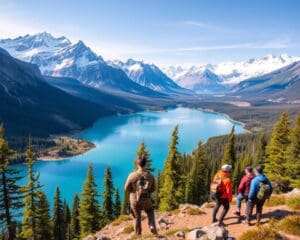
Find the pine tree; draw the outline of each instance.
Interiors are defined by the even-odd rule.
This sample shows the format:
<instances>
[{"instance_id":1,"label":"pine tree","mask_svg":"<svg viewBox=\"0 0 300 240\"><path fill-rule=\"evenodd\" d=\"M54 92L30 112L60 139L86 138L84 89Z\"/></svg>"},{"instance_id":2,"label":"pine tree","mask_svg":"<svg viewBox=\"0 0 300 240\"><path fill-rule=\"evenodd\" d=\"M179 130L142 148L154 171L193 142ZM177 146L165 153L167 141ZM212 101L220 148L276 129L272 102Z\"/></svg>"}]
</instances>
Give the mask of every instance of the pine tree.
<instances>
[{"instance_id":1,"label":"pine tree","mask_svg":"<svg viewBox=\"0 0 300 240\"><path fill-rule=\"evenodd\" d=\"M20 187L17 182L21 180L20 172L14 168L8 168L9 163L14 154L14 151L10 149L7 142L4 137L4 130L3 125L0 125L0 183L0 222L3 223L5 233L7 230L7 239L11 240L15 239L16 235L16 228L15 217L18 217L17 213L23 206L23 194ZM6 233L3 234L6 235Z\"/></svg>"},{"instance_id":2,"label":"pine tree","mask_svg":"<svg viewBox=\"0 0 300 240\"><path fill-rule=\"evenodd\" d=\"M104 184L103 202L102 211L103 223L101 224L105 225L114 219L113 200L114 187L113 186L111 170L108 166L105 171Z\"/></svg>"},{"instance_id":3,"label":"pine tree","mask_svg":"<svg viewBox=\"0 0 300 240\"><path fill-rule=\"evenodd\" d=\"M66 201L67 200L64 200L63 207L63 226L64 236L66 240L70 239L71 235L70 230L70 226L71 216L69 207Z\"/></svg>"},{"instance_id":4,"label":"pine tree","mask_svg":"<svg viewBox=\"0 0 300 240\"><path fill-rule=\"evenodd\" d=\"M286 164L286 154L287 148L289 144L289 121L287 113L283 112L280 117L278 122L276 124L271 136L270 144L267 147L267 155L266 172L277 190L281 192L285 192L289 190L290 184L289 179L287 175Z\"/></svg>"},{"instance_id":5,"label":"pine tree","mask_svg":"<svg viewBox=\"0 0 300 240\"><path fill-rule=\"evenodd\" d=\"M137 151L137 159L141 157L142 156L146 157L147 161L146 171L147 169L150 172L154 172L155 169L152 166L152 161L150 157L150 154L146 147L144 140L143 139L140 145L138 150Z\"/></svg>"},{"instance_id":6,"label":"pine tree","mask_svg":"<svg viewBox=\"0 0 300 240\"><path fill-rule=\"evenodd\" d=\"M72 209L71 220L70 229L71 235L71 239L79 239L80 231L80 227L78 218L79 216L79 208L80 200L77 194L76 194L73 200Z\"/></svg>"},{"instance_id":7,"label":"pine tree","mask_svg":"<svg viewBox=\"0 0 300 240\"><path fill-rule=\"evenodd\" d=\"M236 194L237 193L237 189L240 181L241 179L241 174L242 170L241 163L242 159L240 159L240 160L236 162L235 167L233 173L233 190Z\"/></svg>"},{"instance_id":8,"label":"pine tree","mask_svg":"<svg viewBox=\"0 0 300 240\"><path fill-rule=\"evenodd\" d=\"M265 133L262 133L259 138L258 146L254 164L255 166L259 165L263 165L265 163L266 153L267 142L266 135Z\"/></svg>"},{"instance_id":9,"label":"pine tree","mask_svg":"<svg viewBox=\"0 0 300 240\"><path fill-rule=\"evenodd\" d=\"M153 198L155 205L156 209L159 206L160 202L160 190L162 186L162 176L160 172L159 170L156 178L156 189L154 193Z\"/></svg>"},{"instance_id":10,"label":"pine tree","mask_svg":"<svg viewBox=\"0 0 300 240\"><path fill-rule=\"evenodd\" d=\"M180 155L177 148L178 142L178 126L176 126L172 134L169 150L168 156L166 160L164 168L162 177L163 179L163 183L161 188L159 197L160 199L160 204L159 209L162 211L169 211L177 208L180 202L184 200L182 185L181 176L179 168Z\"/></svg>"},{"instance_id":11,"label":"pine tree","mask_svg":"<svg viewBox=\"0 0 300 240\"><path fill-rule=\"evenodd\" d=\"M64 237L63 218L63 205L61 200L60 191L58 187L57 186L54 200L53 217L52 221L53 227L53 236L54 240L64 240L65 236Z\"/></svg>"},{"instance_id":12,"label":"pine tree","mask_svg":"<svg viewBox=\"0 0 300 240\"><path fill-rule=\"evenodd\" d=\"M192 161L192 166L187 179L185 193L185 200L187 203L196 204L200 205L201 204L207 200L208 196L208 176L207 159L201 141L200 142L199 140L197 149L193 152Z\"/></svg>"},{"instance_id":13,"label":"pine tree","mask_svg":"<svg viewBox=\"0 0 300 240\"><path fill-rule=\"evenodd\" d=\"M37 195L38 199L36 203L36 230L35 232L36 240L49 239L49 240L53 239L52 235L51 226L50 212L49 208L49 204L46 198L46 195L41 191L37 191Z\"/></svg>"},{"instance_id":14,"label":"pine tree","mask_svg":"<svg viewBox=\"0 0 300 240\"><path fill-rule=\"evenodd\" d=\"M293 129L291 131L289 139L290 140L290 144L287 149L287 155L286 153L287 159L286 165L287 171L287 176L288 176L291 183L291 186L295 188L300 188L300 136L300 114L298 114L296 118L295 125Z\"/></svg>"},{"instance_id":15,"label":"pine tree","mask_svg":"<svg viewBox=\"0 0 300 240\"><path fill-rule=\"evenodd\" d=\"M28 147L26 151L25 157L28 168L28 182L26 186L25 186L23 190L25 194L24 205L23 219L23 223L22 230L20 234L23 238L28 239L36 239L36 226L37 228L36 219L36 206L38 199L37 191L42 187L39 183L39 173L35 174L33 168L35 156L31 143L31 140L29 139Z\"/></svg>"},{"instance_id":16,"label":"pine tree","mask_svg":"<svg viewBox=\"0 0 300 240\"><path fill-rule=\"evenodd\" d=\"M118 188L116 188L114 194L114 219L115 219L119 217L121 213L121 202Z\"/></svg>"},{"instance_id":17,"label":"pine tree","mask_svg":"<svg viewBox=\"0 0 300 240\"><path fill-rule=\"evenodd\" d=\"M97 186L95 180L95 178L93 172L93 166L90 164L88 168L88 171L86 180L84 184L82 193L81 194L81 199L79 207L79 217L78 217L80 225L80 232L81 238L91 233L93 233L99 230L99 226L100 214L98 198Z\"/></svg>"},{"instance_id":18,"label":"pine tree","mask_svg":"<svg viewBox=\"0 0 300 240\"><path fill-rule=\"evenodd\" d=\"M235 129L233 125L230 135L229 134L228 139L227 143L225 147L224 154L224 156L222 160L222 165L225 164L229 164L233 167L235 166L236 160L235 143L235 133L234 135Z\"/></svg>"},{"instance_id":19,"label":"pine tree","mask_svg":"<svg viewBox=\"0 0 300 240\"><path fill-rule=\"evenodd\" d=\"M121 208L121 215L128 215L129 199L129 192L125 191L124 192Z\"/></svg>"}]
</instances>

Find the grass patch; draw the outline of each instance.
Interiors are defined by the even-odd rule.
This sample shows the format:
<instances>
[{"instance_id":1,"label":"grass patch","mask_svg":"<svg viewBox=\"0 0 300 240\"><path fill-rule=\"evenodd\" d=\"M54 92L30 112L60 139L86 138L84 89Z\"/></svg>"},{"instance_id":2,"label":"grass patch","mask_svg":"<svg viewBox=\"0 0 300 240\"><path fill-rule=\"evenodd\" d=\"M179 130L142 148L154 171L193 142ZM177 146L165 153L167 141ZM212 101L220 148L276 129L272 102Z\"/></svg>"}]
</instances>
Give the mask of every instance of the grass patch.
<instances>
[{"instance_id":1,"label":"grass patch","mask_svg":"<svg viewBox=\"0 0 300 240\"><path fill-rule=\"evenodd\" d=\"M270 196L272 197L265 202L265 206L271 207L275 206L284 205L286 200L285 196L281 195L273 195L275 196Z\"/></svg>"},{"instance_id":2,"label":"grass patch","mask_svg":"<svg viewBox=\"0 0 300 240\"><path fill-rule=\"evenodd\" d=\"M198 208L190 208L187 210L187 214L190 215L199 215L206 214L204 211Z\"/></svg>"},{"instance_id":3,"label":"grass patch","mask_svg":"<svg viewBox=\"0 0 300 240\"><path fill-rule=\"evenodd\" d=\"M293 197L287 198L286 202L287 206L288 206L292 209L295 210L300 210L300 196L295 196L297 197Z\"/></svg>"},{"instance_id":4,"label":"grass patch","mask_svg":"<svg viewBox=\"0 0 300 240\"><path fill-rule=\"evenodd\" d=\"M255 239L272 240L281 239L280 235L279 234L275 228L270 225L265 225L257 227L256 228L245 231L239 239L242 240L251 240Z\"/></svg>"},{"instance_id":5,"label":"grass patch","mask_svg":"<svg viewBox=\"0 0 300 240\"><path fill-rule=\"evenodd\" d=\"M175 215L180 213L180 209L174 209L176 210L172 210L171 213L172 214L174 214Z\"/></svg>"},{"instance_id":6,"label":"grass patch","mask_svg":"<svg viewBox=\"0 0 300 240\"><path fill-rule=\"evenodd\" d=\"M206 208L214 208L215 204L214 202L210 202L206 204Z\"/></svg>"},{"instance_id":7,"label":"grass patch","mask_svg":"<svg viewBox=\"0 0 300 240\"><path fill-rule=\"evenodd\" d=\"M295 236L300 236L300 216L298 215L290 215L292 216L288 216L281 220L278 224L278 229L288 234L297 235Z\"/></svg>"},{"instance_id":8,"label":"grass patch","mask_svg":"<svg viewBox=\"0 0 300 240\"><path fill-rule=\"evenodd\" d=\"M117 226L121 224L121 223L125 221L129 221L132 220L132 217L128 215L122 215L117 218L117 219L112 222L112 226Z\"/></svg>"},{"instance_id":9,"label":"grass patch","mask_svg":"<svg viewBox=\"0 0 300 240\"><path fill-rule=\"evenodd\" d=\"M128 234L132 233L134 231L134 227L131 225L129 225L125 227L123 231L123 233Z\"/></svg>"}]
</instances>

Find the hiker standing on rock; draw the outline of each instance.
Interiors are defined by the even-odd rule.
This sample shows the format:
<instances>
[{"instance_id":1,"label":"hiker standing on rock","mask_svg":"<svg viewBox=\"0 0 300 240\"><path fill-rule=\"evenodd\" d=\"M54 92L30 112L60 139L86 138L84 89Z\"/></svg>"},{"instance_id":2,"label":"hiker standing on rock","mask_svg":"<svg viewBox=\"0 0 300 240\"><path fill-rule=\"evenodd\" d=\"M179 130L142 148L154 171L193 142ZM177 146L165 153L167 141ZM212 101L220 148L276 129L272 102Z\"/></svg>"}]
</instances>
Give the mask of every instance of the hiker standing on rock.
<instances>
[{"instance_id":1,"label":"hiker standing on rock","mask_svg":"<svg viewBox=\"0 0 300 240\"><path fill-rule=\"evenodd\" d=\"M141 225L141 213L143 209L146 212L148 217L148 223L150 230L153 234L157 234L157 232L155 224L154 207L152 202L151 195L156 189L156 185L154 176L149 173L145 168L147 164L147 160L145 156L140 156L136 162L137 170L133 172L129 175L127 180L125 184L125 191L130 192L130 207L132 212L135 219L134 229L137 235L141 235L142 230Z\"/></svg>"},{"instance_id":2,"label":"hiker standing on rock","mask_svg":"<svg viewBox=\"0 0 300 240\"><path fill-rule=\"evenodd\" d=\"M255 224L259 225L261 219L263 206L265 202L265 200L269 198L271 196L273 189L271 184L269 180L263 173L263 171L264 167L260 165L256 167L256 174L255 178L251 181L250 187L250 191L248 197L249 198L247 203L245 224L250 225L250 223L254 206L256 206L256 213L257 223Z\"/></svg>"},{"instance_id":3,"label":"hiker standing on rock","mask_svg":"<svg viewBox=\"0 0 300 240\"><path fill-rule=\"evenodd\" d=\"M230 173L232 169L231 165L226 164L221 167L221 171L220 171L215 175L210 187L211 195L211 196L216 202L216 204L213 211L213 217L212 221L216 222L218 221L219 225L224 225L223 221L228 211L230 206L229 205L232 200L232 182L230 178ZM216 216L218 211L221 206L223 206L223 210L219 219L220 220L217 220Z\"/></svg>"},{"instance_id":4,"label":"hiker standing on rock","mask_svg":"<svg viewBox=\"0 0 300 240\"><path fill-rule=\"evenodd\" d=\"M254 178L253 169L251 166L247 166L245 170L245 174L241 180L238 189L238 194L236 198L237 200L237 207L236 211L233 212L233 214L239 217L241 216L240 212L242 201L245 200L247 204L248 199L248 195L250 190L250 185L253 178Z\"/></svg>"}]
</instances>

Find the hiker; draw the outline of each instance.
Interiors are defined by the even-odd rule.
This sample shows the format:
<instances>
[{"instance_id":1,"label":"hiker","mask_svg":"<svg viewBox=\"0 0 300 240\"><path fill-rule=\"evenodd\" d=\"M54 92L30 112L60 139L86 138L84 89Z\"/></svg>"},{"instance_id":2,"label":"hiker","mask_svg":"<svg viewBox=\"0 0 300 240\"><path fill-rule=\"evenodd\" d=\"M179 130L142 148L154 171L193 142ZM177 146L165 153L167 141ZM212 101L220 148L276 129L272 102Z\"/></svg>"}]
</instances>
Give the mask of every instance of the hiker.
<instances>
[{"instance_id":1,"label":"hiker","mask_svg":"<svg viewBox=\"0 0 300 240\"><path fill-rule=\"evenodd\" d=\"M232 182L230 178L230 173L232 169L231 165L226 164L222 166L220 171L215 175L213 180L211 184L211 196L216 202L216 204L213 211L213 215L212 222L218 222L219 225L224 225L223 221L229 209L229 205L232 200ZM217 220L216 216L218 211L221 206L223 206L223 210L219 219Z\"/></svg>"},{"instance_id":2,"label":"hiker","mask_svg":"<svg viewBox=\"0 0 300 240\"><path fill-rule=\"evenodd\" d=\"M239 185L238 188L238 194L236 198L237 200L237 206L236 211L233 212L233 214L239 217L241 216L240 212L242 201L245 200L247 204L248 199L248 195L250 190L250 184L253 178L254 178L253 169L251 166L247 166L245 170L245 174L241 180Z\"/></svg>"},{"instance_id":3,"label":"hiker","mask_svg":"<svg viewBox=\"0 0 300 240\"><path fill-rule=\"evenodd\" d=\"M254 206L256 206L256 213L257 223L255 224L259 225L261 219L263 206L265 202L265 200L269 198L271 196L273 189L271 184L268 178L264 175L263 171L264 167L260 165L256 167L256 175L251 182L246 211L246 219L244 223L250 226L250 223Z\"/></svg>"},{"instance_id":4,"label":"hiker","mask_svg":"<svg viewBox=\"0 0 300 240\"><path fill-rule=\"evenodd\" d=\"M143 209L147 214L148 219L148 223L150 230L153 234L157 234L155 223L154 208L153 203L151 197L151 193L155 192L156 186L155 179L145 168L147 164L147 160L145 156L140 156L136 162L137 170L133 172L129 175L125 184L125 191L130 192L130 206L132 214L135 219L134 229L137 235L141 235L142 230L141 225L141 213Z\"/></svg>"}]
</instances>

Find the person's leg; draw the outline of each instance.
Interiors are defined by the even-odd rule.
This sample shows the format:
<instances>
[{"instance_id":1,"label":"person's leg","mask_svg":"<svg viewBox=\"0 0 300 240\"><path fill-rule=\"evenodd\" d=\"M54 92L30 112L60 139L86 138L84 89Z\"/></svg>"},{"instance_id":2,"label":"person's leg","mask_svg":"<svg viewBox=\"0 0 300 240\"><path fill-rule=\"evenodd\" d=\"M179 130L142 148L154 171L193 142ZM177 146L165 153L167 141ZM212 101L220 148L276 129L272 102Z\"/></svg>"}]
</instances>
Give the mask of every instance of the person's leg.
<instances>
[{"instance_id":1,"label":"person's leg","mask_svg":"<svg viewBox=\"0 0 300 240\"><path fill-rule=\"evenodd\" d=\"M251 221L253 209L256 204L256 200L248 200L246 210L246 222L249 226Z\"/></svg>"},{"instance_id":2,"label":"person's leg","mask_svg":"<svg viewBox=\"0 0 300 240\"><path fill-rule=\"evenodd\" d=\"M134 215L134 228L135 232L137 235L141 235L142 230L141 225L141 210L139 206L135 203L136 204L132 204L131 207L132 211Z\"/></svg>"},{"instance_id":3,"label":"person's leg","mask_svg":"<svg viewBox=\"0 0 300 240\"><path fill-rule=\"evenodd\" d=\"M153 204L151 200L147 200L149 201L145 201L143 205L143 210L144 208L148 218L148 225L150 229L150 230L153 234L157 234L157 231L155 221L155 214Z\"/></svg>"},{"instance_id":4,"label":"person's leg","mask_svg":"<svg viewBox=\"0 0 300 240\"><path fill-rule=\"evenodd\" d=\"M223 224L223 221L228 211L230 206L229 204L229 200L227 199L221 199L221 205L223 206L223 210L219 219L219 223L222 224Z\"/></svg>"},{"instance_id":5,"label":"person's leg","mask_svg":"<svg viewBox=\"0 0 300 240\"><path fill-rule=\"evenodd\" d=\"M234 215L239 216L240 216L240 211L243 198L244 200L244 195L240 193L239 193L236 198L237 202L237 207L235 212L233 212Z\"/></svg>"},{"instance_id":6,"label":"person's leg","mask_svg":"<svg viewBox=\"0 0 300 240\"><path fill-rule=\"evenodd\" d=\"M258 200L256 206L257 212L256 217L257 221L256 224L259 225L260 223L261 218L262 216L262 212L263 206L265 201L263 200Z\"/></svg>"},{"instance_id":7,"label":"person's leg","mask_svg":"<svg viewBox=\"0 0 300 240\"><path fill-rule=\"evenodd\" d=\"M220 199L216 199L216 203L213 210L213 215L212 220L213 224L215 222L217 222L217 217L216 219L217 213L221 205L220 203Z\"/></svg>"}]
</instances>

